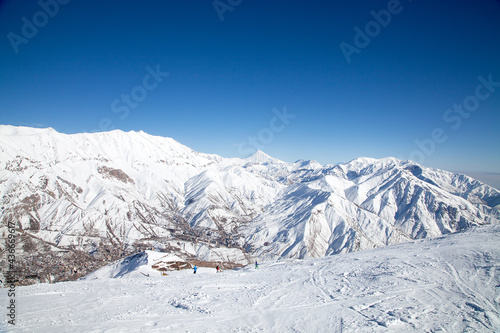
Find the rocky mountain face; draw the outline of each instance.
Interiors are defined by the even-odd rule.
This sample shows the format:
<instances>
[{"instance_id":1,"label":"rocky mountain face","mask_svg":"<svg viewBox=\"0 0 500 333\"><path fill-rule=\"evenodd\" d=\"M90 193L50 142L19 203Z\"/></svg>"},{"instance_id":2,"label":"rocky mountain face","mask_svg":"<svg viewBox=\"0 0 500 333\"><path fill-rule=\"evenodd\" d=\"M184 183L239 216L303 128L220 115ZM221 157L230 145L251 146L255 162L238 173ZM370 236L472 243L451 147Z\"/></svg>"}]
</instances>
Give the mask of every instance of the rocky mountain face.
<instances>
[{"instance_id":1,"label":"rocky mountain face","mask_svg":"<svg viewBox=\"0 0 500 333\"><path fill-rule=\"evenodd\" d=\"M66 135L52 129L0 126L0 190L1 202L0 233L5 239L9 222L16 224L19 269L34 280L49 281L68 279L83 275L103 264L140 250L149 249L170 252L182 257L221 262L246 263L253 259L310 258L354 251L456 232L473 225L491 224L500 222L500 191L467 176L424 167L411 162L389 158L380 160L360 158L344 164L323 166L313 161L282 162L259 151L245 159L232 159L196 152L172 139L148 135L143 132L114 132Z\"/></svg>"}]
</instances>

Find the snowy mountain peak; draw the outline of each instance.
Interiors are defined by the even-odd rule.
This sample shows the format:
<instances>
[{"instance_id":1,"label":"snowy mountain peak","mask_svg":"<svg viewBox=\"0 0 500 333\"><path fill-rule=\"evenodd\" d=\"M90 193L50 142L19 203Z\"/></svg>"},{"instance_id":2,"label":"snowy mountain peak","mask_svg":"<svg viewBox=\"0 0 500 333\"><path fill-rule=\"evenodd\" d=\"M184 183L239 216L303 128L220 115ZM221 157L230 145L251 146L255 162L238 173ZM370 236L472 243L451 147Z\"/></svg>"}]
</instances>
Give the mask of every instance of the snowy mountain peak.
<instances>
[{"instance_id":1,"label":"snowy mountain peak","mask_svg":"<svg viewBox=\"0 0 500 333\"><path fill-rule=\"evenodd\" d=\"M361 157L354 159L349 162L342 164L344 165L348 165L356 167L361 169L365 167L370 166L376 165L383 168L390 166L399 165L403 163L403 161L393 157L389 157L378 159L367 157Z\"/></svg>"},{"instance_id":2,"label":"snowy mountain peak","mask_svg":"<svg viewBox=\"0 0 500 333\"><path fill-rule=\"evenodd\" d=\"M269 155L260 150L257 150L256 152L245 158L245 161L259 164L270 163L284 163L284 162L272 157Z\"/></svg>"},{"instance_id":3,"label":"snowy mountain peak","mask_svg":"<svg viewBox=\"0 0 500 333\"><path fill-rule=\"evenodd\" d=\"M322 167L322 165L316 161L314 160L307 160L299 159L301 160L297 160L294 164L296 169L306 168L311 169L318 169Z\"/></svg>"}]
</instances>

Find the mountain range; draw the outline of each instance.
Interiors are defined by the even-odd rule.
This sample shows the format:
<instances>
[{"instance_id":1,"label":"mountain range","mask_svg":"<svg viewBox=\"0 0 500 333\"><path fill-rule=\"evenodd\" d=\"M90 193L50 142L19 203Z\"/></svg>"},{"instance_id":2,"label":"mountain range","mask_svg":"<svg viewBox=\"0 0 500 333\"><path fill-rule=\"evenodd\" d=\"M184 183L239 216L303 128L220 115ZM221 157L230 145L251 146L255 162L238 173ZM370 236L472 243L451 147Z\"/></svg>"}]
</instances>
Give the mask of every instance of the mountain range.
<instances>
[{"instance_id":1,"label":"mountain range","mask_svg":"<svg viewBox=\"0 0 500 333\"><path fill-rule=\"evenodd\" d=\"M258 151L246 158L229 158L197 152L170 138L153 136L143 132L123 132L118 130L100 133L63 134L51 129L5 126L0 127L0 184L1 202L0 231L5 237L8 222L14 222L20 234L19 253L32 260L45 251L57 253L54 260L77 252L89 258L100 258L108 262L136 251L151 248L201 260L244 264L254 260L272 260L280 258L314 258L378 247L457 232L475 225L495 224L500 221L500 194L498 190L468 176L426 167L413 162L389 158L382 159L362 158L335 165L322 165L314 161L284 162ZM82 264L74 270L89 273L86 264Z\"/></svg>"}]
</instances>

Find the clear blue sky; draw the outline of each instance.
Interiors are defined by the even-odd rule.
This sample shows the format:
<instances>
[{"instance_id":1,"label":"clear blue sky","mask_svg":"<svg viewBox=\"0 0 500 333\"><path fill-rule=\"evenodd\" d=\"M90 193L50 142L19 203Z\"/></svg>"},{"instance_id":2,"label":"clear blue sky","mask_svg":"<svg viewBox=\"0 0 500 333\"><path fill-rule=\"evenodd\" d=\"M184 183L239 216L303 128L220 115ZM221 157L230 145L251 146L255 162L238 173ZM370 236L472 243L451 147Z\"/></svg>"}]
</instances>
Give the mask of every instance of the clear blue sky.
<instances>
[{"instance_id":1,"label":"clear blue sky","mask_svg":"<svg viewBox=\"0 0 500 333\"><path fill-rule=\"evenodd\" d=\"M142 130L151 134L171 137L195 150L230 157L240 157L256 147L282 160L313 159L323 164L347 161L360 156L412 158L425 165L450 170L486 172L500 172L500 82L500 51L500 0L465 1L448 0L436 1L366 1L362 0L304 1L219 0L215 9L213 1L160 0L130 1L64 1L55 8L55 0L43 0L45 11L38 1L5 0L0 2L0 123L52 128L64 133L105 130L111 127L124 130ZM453 105L466 102L473 112L453 111ZM295 118L278 119L272 109L283 113L283 108ZM369 43L357 34L355 27L371 35ZM495 81L486 88L478 76ZM377 23L371 11L377 12L382 23ZM155 78L149 72L161 71Z\"/></svg>"}]
</instances>

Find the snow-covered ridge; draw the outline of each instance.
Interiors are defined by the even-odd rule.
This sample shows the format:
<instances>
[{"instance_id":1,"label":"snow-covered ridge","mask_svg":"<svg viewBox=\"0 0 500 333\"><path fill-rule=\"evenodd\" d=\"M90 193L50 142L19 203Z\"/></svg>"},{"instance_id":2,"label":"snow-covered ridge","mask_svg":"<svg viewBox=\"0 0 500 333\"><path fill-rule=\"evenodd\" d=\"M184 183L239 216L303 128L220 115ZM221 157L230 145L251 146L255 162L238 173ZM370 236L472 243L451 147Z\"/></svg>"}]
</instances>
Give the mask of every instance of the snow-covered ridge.
<instances>
[{"instance_id":1,"label":"snow-covered ridge","mask_svg":"<svg viewBox=\"0 0 500 333\"><path fill-rule=\"evenodd\" d=\"M123 132L118 130L103 133L61 134L52 129L0 126L0 164L1 224L4 229L8 220L13 220L28 234L61 248L72 245L87 251L100 251L106 244L123 252L152 247L180 254L198 255L192 244L203 244L206 257L218 248L229 248L232 252L228 261L243 262L252 256L266 258L296 258L319 257L399 243L411 240L448 234L473 226L498 223L500 219L500 191L469 177L390 158L383 159L359 158L347 163L323 166L314 161L283 162L260 151L245 159L230 159L194 151L170 138L154 136L141 132Z\"/></svg>"}]
</instances>

